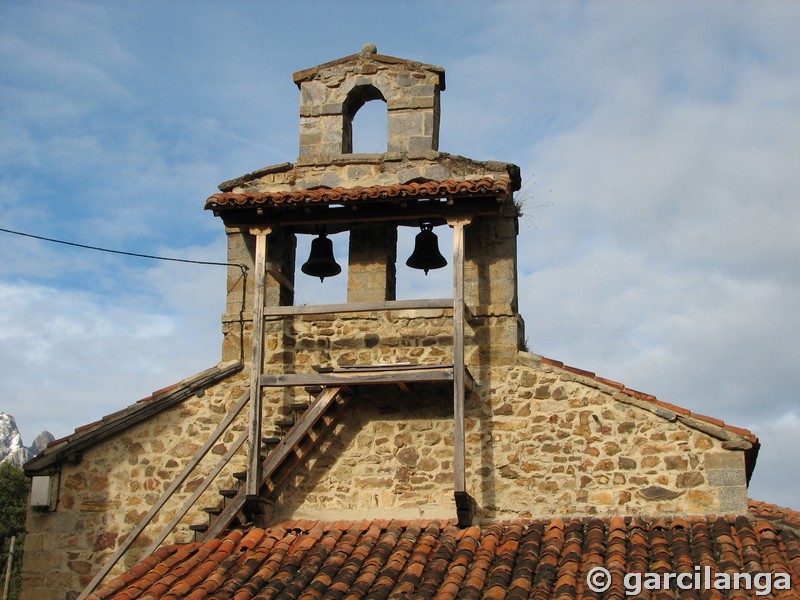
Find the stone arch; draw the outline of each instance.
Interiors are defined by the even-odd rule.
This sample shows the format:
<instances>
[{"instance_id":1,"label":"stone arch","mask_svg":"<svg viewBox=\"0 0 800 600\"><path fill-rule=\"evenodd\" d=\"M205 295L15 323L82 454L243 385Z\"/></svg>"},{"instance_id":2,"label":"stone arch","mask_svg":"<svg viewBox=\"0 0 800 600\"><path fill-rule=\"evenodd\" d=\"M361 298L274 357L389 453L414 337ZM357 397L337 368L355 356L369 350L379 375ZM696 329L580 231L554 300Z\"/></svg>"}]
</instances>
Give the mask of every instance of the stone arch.
<instances>
[{"instance_id":1,"label":"stone arch","mask_svg":"<svg viewBox=\"0 0 800 600\"><path fill-rule=\"evenodd\" d=\"M353 121L357 112L368 102L378 100L383 101L385 104L387 101L383 93L375 85L371 84L360 84L352 87L342 104L342 152L348 154L353 152ZM388 124L387 126L387 140L388 138Z\"/></svg>"}]
</instances>

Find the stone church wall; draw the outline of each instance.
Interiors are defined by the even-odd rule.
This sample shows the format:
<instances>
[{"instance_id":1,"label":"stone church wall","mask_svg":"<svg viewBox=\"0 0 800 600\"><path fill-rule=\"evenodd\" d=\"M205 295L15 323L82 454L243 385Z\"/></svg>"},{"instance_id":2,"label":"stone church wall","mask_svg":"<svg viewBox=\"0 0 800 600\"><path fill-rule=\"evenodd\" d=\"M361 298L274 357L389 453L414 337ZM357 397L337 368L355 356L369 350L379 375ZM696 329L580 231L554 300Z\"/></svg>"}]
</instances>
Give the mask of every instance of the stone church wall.
<instances>
[{"instance_id":1,"label":"stone church wall","mask_svg":"<svg viewBox=\"0 0 800 600\"><path fill-rule=\"evenodd\" d=\"M68 593L82 590L175 479L246 390L247 380L240 374L207 389L201 397L196 396L84 451L79 463L62 462L58 473L53 475L55 510L51 512L29 509L26 524L23 600L70 597ZM152 525L145 530L112 573L117 573L135 564L146 548L181 507L247 424L247 408L211 450L181 489L156 517ZM218 488L235 486L230 473L244 466L244 456L236 457L168 539L166 543L191 541L193 535L187 524L205 522L208 518L201 508L219 503Z\"/></svg>"},{"instance_id":2,"label":"stone church wall","mask_svg":"<svg viewBox=\"0 0 800 600\"><path fill-rule=\"evenodd\" d=\"M721 440L654 413L650 406L613 388L545 363L532 355L520 353L517 365L501 367L473 365L479 391L466 399L467 488L477 502L477 520L542 517L555 515L682 514L745 513L746 489L743 452L723 449ZM202 397L195 397L86 451L79 465L62 464L56 512L29 512L25 568L26 598L41 598L43 589L79 589L86 584L176 477L248 386L245 372L209 388ZM292 516L328 519L383 517L454 517L452 387L448 384L412 384L409 393L389 386L354 393L336 431L317 450L274 502L275 519ZM192 476L120 564L119 569L130 566L246 426L246 409ZM316 349L302 341L320 339L326 327L341 334L375 326L362 320L333 318L300 322L294 356L333 352L333 348ZM204 508L220 503L217 489L236 486L230 474L244 467L244 455L239 455L167 541L189 541L192 537L187 524L205 522ZM414 345L398 339L390 360L441 361L441 340L423 342ZM445 310L403 319L403 331L447 330L450 320ZM339 362L380 360L384 351L364 340L357 345L342 344ZM270 434L270 421L282 416L292 398L280 391L267 392L265 434ZM266 366L280 354L267 352Z\"/></svg>"},{"instance_id":3,"label":"stone church wall","mask_svg":"<svg viewBox=\"0 0 800 600\"><path fill-rule=\"evenodd\" d=\"M482 390L466 401L467 488L477 502L479 520L548 517L554 515L632 515L741 513L746 511L746 490L743 452L723 449L721 440L677 422L672 422L639 405L647 404L613 389L537 361L532 355L521 354L521 364L514 367L486 368L478 379ZM454 513L452 464L453 452L452 393L448 386L414 386L410 394L388 390L355 398L332 439L276 505L276 515L319 518L412 517L452 517Z\"/></svg>"}]
</instances>

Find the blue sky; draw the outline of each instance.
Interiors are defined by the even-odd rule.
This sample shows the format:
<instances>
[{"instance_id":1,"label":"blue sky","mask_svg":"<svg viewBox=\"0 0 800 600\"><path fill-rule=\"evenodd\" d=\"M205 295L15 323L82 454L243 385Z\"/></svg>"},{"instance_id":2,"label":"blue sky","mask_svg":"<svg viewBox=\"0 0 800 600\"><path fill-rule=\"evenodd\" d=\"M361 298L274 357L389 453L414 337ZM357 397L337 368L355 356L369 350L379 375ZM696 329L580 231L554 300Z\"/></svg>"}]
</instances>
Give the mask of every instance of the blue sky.
<instances>
[{"instance_id":1,"label":"blue sky","mask_svg":"<svg viewBox=\"0 0 800 600\"><path fill-rule=\"evenodd\" d=\"M751 496L800 508L800 488L793 460L800 452L800 341L800 201L800 45L796 33L800 4L787 2L180 2L5 2L0 9L0 227L128 251L224 262L223 226L201 207L220 181L297 157L298 95L291 73L359 51L365 42L374 42L382 53L439 65L448 71L443 97L440 150L477 159L506 160L522 166L525 211L520 230L520 302L532 351L599 374L681 406L754 430L763 443ZM0 233L0 409L15 416L27 443L44 428L60 436L219 361L225 269L145 261L53 245ZM446 274L413 291L439 297L449 285ZM307 284L306 301L337 293Z\"/></svg>"}]
</instances>

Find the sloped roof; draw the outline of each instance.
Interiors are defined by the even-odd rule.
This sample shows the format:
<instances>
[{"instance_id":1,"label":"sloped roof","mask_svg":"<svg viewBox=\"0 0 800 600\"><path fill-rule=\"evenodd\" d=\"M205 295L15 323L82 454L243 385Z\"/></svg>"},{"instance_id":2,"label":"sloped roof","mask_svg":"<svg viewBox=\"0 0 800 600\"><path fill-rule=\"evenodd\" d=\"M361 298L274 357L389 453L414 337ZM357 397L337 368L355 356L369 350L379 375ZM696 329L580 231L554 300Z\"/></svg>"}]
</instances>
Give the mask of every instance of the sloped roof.
<instances>
[{"instance_id":1,"label":"sloped roof","mask_svg":"<svg viewBox=\"0 0 800 600\"><path fill-rule=\"evenodd\" d=\"M691 411L685 408L666 402L658 400L656 396L628 388L624 384L599 376L592 372L566 365L562 362L542 356L538 358L543 363L598 382L616 389L627 395L652 404L656 407L665 410L664 417L672 413L707 423L743 438L753 444L758 444L758 438L749 430L728 424L719 419Z\"/></svg>"},{"instance_id":2,"label":"sloped roof","mask_svg":"<svg viewBox=\"0 0 800 600\"><path fill-rule=\"evenodd\" d=\"M185 400L242 369L242 364L238 362L232 362L217 365L174 384L161 389L125 408L105 416L99 420L76 428L73 434L54 440L38 455L23 465L27 475L32 476L62 460L69 460L73 457L77 457L81 451L101 441Z\"/></svg>"},{"instance_id":3,"label":"sloped roof","mask_svg":"<svg viewBox=\"0 0 800 600\"><path fill-rule=\"evenodd\" d=\"M223 207L242 207L262 205L276 206L280 205L345 203L372 200L458 196L510 194L513 190L512 183L509 178L498 179L482 178L477 180L453 180L417 182L402 184L328 188L323 186L319 188L277 192L226 192L214 194L208 198L205 205L205 209L217 209Z\"/></svg>"},{"instance_id":4,"label":"sloped roof","mask_svg":"<svg viewBox=\"0 0 800 600\"><path fill-rule=\"evenodd\" d=\"M560 599L626 597L625 572L660 572L689 573L708 567L711 573L789 573L795 590L782 592L773 597L800 599L800 540L794 532L748 516L707 517L579 519L498 523L461 529L447 521L373 521L324 523L308 521L288 521L270 527L235 531L213 541L164 547L90 596L90 600L149 598L232 598L237 600L281 598L436 598L440 600L462 598L556 598ZM603 594L589 591L586 576L595 567L606 567L611 574L611 588ZM738 597L723 593L712 597Z\"/></svg>"},{"instance_id":5,"label":"sloped roof","mask_svg":"<svg viewBox=\"0 0 800 600\"><path fill-rule=\"evenodd\" d=\"M770 521L781 527L791 527L796 533L800 534L800 512L777 505L760 501L749 499L749 509L750 513L757 516L758 518Z\"/></svg>"}]
</instances>

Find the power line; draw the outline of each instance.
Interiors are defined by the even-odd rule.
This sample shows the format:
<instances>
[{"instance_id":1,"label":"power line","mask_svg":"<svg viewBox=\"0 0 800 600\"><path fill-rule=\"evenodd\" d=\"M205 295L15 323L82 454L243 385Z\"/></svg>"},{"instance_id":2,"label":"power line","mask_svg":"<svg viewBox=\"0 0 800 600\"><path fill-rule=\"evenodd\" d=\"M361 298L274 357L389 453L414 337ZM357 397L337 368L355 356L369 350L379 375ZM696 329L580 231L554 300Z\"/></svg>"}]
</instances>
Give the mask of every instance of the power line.
<instances>
[{"instance_id":1,"label":"power line","mask_svg":"<svg viewBox=\"0 0 800 600\"><path fill-rule=\"evenodd\" d=\"M205 265L228 266L233 266L238 267L244 274L248 268L245 264L222 262L204 261L167 257L136 253L105 248L82 244L35 235L3 228L0 228L0 231L7 233L29 238L75 247L97 251L148 259L175 262Z\"/></svg>"}]
</instances>

